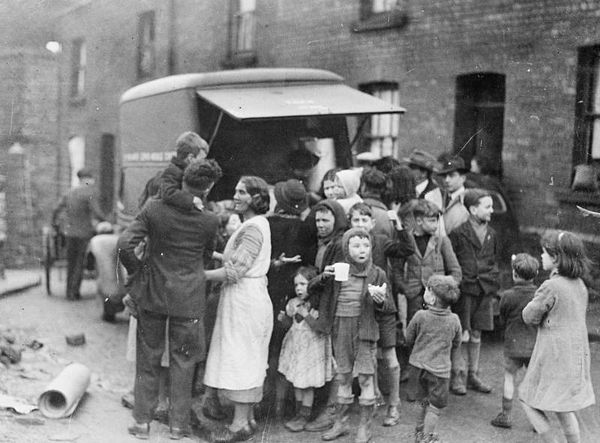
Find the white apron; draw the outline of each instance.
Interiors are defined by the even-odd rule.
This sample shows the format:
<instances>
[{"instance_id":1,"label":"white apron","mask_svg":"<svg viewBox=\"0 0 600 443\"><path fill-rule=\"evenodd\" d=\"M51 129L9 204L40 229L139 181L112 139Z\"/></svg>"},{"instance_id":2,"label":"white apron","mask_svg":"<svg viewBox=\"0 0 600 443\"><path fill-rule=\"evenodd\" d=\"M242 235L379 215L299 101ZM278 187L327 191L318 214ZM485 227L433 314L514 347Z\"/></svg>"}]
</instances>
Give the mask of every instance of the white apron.
<instances>
[{"instance_id":1,"label":"white apron","mask_svg":"<svg viewBox=\"0 0 600 443\"><path fill-rule=\"evenodd\" d=\"M205 384L215 388L233 390L245 390L259 387L263 385L268 364L268 348L273 326L272 304L267 289L267 279L266 275L270 265L271 245L270 231L267 219L262 216L255 216L245 222L230 238L223 253L223 262L228 262L235 253L233 246L239 233L250 224L257 226L261 231L263 240L260 252L251 267L243 277L235 283L223 283L206 366Z\"/></svg>"}]
</instances>

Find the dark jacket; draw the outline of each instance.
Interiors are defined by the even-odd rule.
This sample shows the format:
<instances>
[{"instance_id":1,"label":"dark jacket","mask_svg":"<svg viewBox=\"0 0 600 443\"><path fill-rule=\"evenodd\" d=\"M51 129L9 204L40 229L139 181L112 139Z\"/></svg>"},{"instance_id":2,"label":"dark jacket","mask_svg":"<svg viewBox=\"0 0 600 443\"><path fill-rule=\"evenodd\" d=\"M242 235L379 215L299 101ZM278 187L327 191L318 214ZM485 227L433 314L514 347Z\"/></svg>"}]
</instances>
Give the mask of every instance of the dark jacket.
<instances>
[{"instance_id":1,"label":"dark jacket","mask_svg":"<svg viewBox=\"0 0 600 443\"><path fill-rule=\"evenodd\" d=\"M429 278L433 275L451 275L459 284L462 278L462 271L452 247L450 240L444 236L433 235L429 239L425 252L423 256L417 247L413 236L411 239L415 252L397 267L393 269L393 277L394 281L399 280L404 289L406 297L410 299L414 298L421 294L426 285Z\"/></svg>"},{"instance_id":2,"label":"dark jacket","mask_svg":"<svg viewBox=\"0 0 600 443\"><path fill-rule=\"evenodd\" d=\"M522 313L523 309L533 298L537 289L535 285L528 283L517 283L511 288L502 292L499 310L499 317L500 323L504 325L504 353L507 357L530 358L536 341L537 331L537 327L532 325L526 325L522 318Z\"/></svg>"},{"instance_id":3,"label":"dark jacket","mask_svg":"<svg viewBox=\"0 0 600 443\"><path fill-rule=\"evenodd\" d=\"M375 225L372 230L372 234L380 234L392 237L394 231L394 227L387 214L388 209L382 201L372 196L363 196L363 202L371 207L372 216L375 221Z\"/></svg>"},{"instance_id":4,"label":"dark jacket","mask_svg":"<svg viewBox=\"0 0 600 443\"><path fill-rule=\"evenodd\" d=\"M169 164L162 173L160 181L160 187L159 196L168 204L186 210L191 210L195 208L193 201L194 197L190 192L181 189L183 179L184 171L187 165L185 162L179 160L174 156Z\"/></svg>"},{"instance_id":5,"label":"dark jacket","mask_svg":"<svg viewBox=\"0 0 600 443\"><path fill-rule=\"evenodd\" d=\"M64 229L65 236L71 237L88 239L94 236L95 230L93 220L100 221L105 221L106 217L99 206L97 192L96 188L92 185L88 185L82 184L72 189L62 198L53 214L53 224L58 224L59 215L65 210L66 214Z\"/></svg>"},{"instance_id":6,"label":"dark jacket","mask_svg":"<svg viewBox=\"0 0 600 443\"><path fill-rule=\"evenodd\" d=\"M392 313L395 309L390 286L384 271L376 265L372 265L368 268L361 295L361 312L359 322L359 339L364 340L375 341L379 340L379 327L375 317L375 311ZM309 316L305 319L312 329L321 333L330 334L332 329L335 316L340 288L340 283L331 276L320 274L309 282L308 290L310 294L317 293L319 300L319 316L317 320ZM388 289L386 299L381 305L376 305L367 290L369 284L380 286L386 282Z\"/></svg>"},{"instance_id":7,"label":"dark jacket","mask_svg":"<svg viewBox=\"0 0 600 443\"><path fill-rule=\"evenodd\" d=\"M495 231L491 227L487 226L487 232L483 244L481 244L471 224L471 220L467 220L449 234L454 252L462 269L462 280L460 286L461 294L465 294L473 296L486 295L496 295L499 288L499 275L497 255L498 253L498 243Z\"/></svg>"},{"instance_id":8,"label":"dark jacket","mask_svg":"<svg viewBox=\"0 0 600 443\"><path fill-rule=\"evenodd\" d=\"M214 249L219 222L217 216L206 211L190 210L186 211L170 206L158 199L150 199L144 206L133 222L121 235L118 242L119 257L131 277L130 293L141 309L172 316L187 318L198 318L204 315L205 289L204 263L208 261ZM144 262L140 261L134 253L134 248L148 236Z\"/></svg>"}]
</instances>

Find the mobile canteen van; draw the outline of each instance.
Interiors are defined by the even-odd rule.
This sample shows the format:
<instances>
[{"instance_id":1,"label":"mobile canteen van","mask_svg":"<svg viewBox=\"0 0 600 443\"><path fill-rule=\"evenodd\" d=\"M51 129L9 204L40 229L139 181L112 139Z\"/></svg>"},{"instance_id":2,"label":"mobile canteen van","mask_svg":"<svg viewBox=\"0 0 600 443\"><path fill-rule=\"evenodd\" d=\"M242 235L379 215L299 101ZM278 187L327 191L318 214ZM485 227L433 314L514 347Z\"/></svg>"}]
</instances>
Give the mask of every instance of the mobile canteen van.
<instances>
[{"instance_id":1,"label":"mobile canteen van","mask_svg":"<svg viewBox=\"0 0 600 443\"><path fill-rule=\"evenodd\" d=\"M210 144L209 158L213 158L221 165L224 175L208 197L212 200L230 199L237 181L241 175L256 175L265 178L270 184L290 178L294 165L289 162L294 150L308 149L318 156L318 163L311 171L310 181L311 187L317 186L326 170L336 166L345 168L352 165L351 143L349 127L353 129L352 140L356 140L361 127L374 114L401 114L406 110L344 85L342 77L328 71L312 69L264 68L175 75L143 83L126 91L120 99L120 145L122 168L120 195L126 213L133 214L137 211L138 199L146 182L167 165L174 153L174 141L183 131L195 131Z\"/></svg>"}]
</instances>

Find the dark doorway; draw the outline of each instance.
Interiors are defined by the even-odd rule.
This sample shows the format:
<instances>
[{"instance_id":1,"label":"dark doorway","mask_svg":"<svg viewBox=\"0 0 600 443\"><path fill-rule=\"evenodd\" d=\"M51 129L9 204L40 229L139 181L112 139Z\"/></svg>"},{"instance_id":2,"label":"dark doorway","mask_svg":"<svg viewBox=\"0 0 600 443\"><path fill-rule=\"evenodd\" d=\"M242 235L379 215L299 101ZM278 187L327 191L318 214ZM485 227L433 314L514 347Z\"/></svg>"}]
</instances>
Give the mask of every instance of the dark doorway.
<instances>
[{"instance_id":1,"label":"dark doorway","mask_svg":"<svg viewBox=\"0 0 600 443\"><path fill-rule=\"evenodd\" d=\"M489 169L486 173L502 179L502 162L503 128L505 100L505 76L497 73L475 73L458 76L456 82L456 103L454 137L454 152L459 154L468 166L475 155L482 160L480 164L484 163Z\"/></svg>"},{"instance_id":2,"label":"dark doorway","mask_svg":"<svg viewBox=\"0 0 600 443\"><path fill-rule=\"evenodd\" d=\"M115 148L115 137L113 134L105 133L101 135L100 164L100 173L99 182L101 207L105 214L110 214L113 208L114 188Z\"/></svg>"}]
</instances>

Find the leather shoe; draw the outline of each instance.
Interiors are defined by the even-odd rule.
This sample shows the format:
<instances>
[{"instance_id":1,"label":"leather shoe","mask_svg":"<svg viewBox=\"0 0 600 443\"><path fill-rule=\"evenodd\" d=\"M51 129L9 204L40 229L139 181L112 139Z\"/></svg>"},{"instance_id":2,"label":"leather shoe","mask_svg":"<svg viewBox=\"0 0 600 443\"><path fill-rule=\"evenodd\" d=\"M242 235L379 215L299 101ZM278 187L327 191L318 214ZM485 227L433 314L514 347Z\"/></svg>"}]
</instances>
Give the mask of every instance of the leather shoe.
<instances>
[{"instance_id":1,"label":"leather shoe","mask_svg":"<svg viewBox=\"0 0 600 443\"><path fill-rule=\"evenodd\" d=\"M212 433L211 440L214 443L231 443L249 440L253 438L254 433L250 427L247 425L237 431L232 431L226 426Z\"/></svg>"},{"instance_id":2,"label":"leather shoe","mask_svg":"<svg viewBox=\"0 0 600 443\"><path fill-rule=\"evenodd\" d=\"M134 422L133 424L128 427L128 433L139 439L143 439L145 440L149 438L149 423L140 423Z\"/></svg>"},{"instance_id":3,"label":"leather shoe","mask_svg":"<svg viewBox=\"0 0 600 443\"><path fill-rule=\"evenodd\" d=\"M188 437L192 435L192 433L190 429L175 427L171 427L170 430L169 436L171 440L179 440L183 438Z\"/></svg>"},{"instance_id":4,"label":"leather shoe","mask_svg":"<svg viewBox=\"0 0 600 443\"><path fill-rule=\"evenodd\" d=\"M467 388L483 393L490 393L493 389L488 385L487 385L474 373L470 373L467 380Z\"/></svg>"},{"instance_id":5,"label":"leather shoe","mask_svg":"<svg viewBox=\"0 0 600 443\"><path fill-rule=\"evenodd\" d=\"M216 398L212 397L205 398L204 404L202 408L202 412L205 417L216 420L224 420L227 416L223 411L219 402Z\"/></svg>"}]
</instances>

